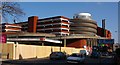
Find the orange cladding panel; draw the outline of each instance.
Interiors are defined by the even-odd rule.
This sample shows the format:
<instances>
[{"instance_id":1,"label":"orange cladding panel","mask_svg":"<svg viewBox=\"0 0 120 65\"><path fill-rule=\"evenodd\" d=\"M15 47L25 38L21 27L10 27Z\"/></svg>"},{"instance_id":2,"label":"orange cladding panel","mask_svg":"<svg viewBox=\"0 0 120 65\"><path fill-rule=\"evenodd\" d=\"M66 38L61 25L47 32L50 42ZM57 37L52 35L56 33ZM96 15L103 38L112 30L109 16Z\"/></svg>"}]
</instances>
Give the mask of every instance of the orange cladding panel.
<instances>
[{"instance_id":1,"label":"orange cladding panel","mask_svg":"<svg viewBox=\"0 0 120 65\"><path fill-rule=\"evenodd\" d=\"M76 41L67 45L67 47L72 47L79 48L83 48L87 43L86 39L79 39L81 40L76 40Z\"/></svg>"}]
</instances>

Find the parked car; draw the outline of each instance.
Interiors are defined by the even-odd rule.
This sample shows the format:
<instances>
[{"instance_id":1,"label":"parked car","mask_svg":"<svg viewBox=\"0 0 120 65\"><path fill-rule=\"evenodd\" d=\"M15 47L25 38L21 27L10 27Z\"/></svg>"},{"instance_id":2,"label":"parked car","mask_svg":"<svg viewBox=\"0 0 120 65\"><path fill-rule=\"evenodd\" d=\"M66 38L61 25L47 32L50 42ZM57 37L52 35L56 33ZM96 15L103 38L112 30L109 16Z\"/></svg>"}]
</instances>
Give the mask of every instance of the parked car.
<instances>
[{"instance_id":1,"label":"parked car","mask_svg":"<svg viewBox=\"0 0 120 65\"><path fill-rule=\"evenodd\" d=\"M101 56L108 56L109 55L108 52L103 52L102 51Z\"/></svg>"},{"instance_id":2,"label":"parked car","mask_svg":"<svg viewBox=\"0 0 120 65\"><path fill-rule=\"evenodd\" d=\"M82 63L86 60L85 59L84 55L82 55L79 53L75 53L71 54L68 58L67 56L67 63Z\"/></svg>"},{"instance_id":3,"label":"parked car","mask_svg":"<svg viewBox=\"0 0 120 65\"><path fill-rule=\"evenodd\" d=\"M89 55L89 52L86 50L80 50L80 54L83 54L84 56Z\"/></svg>"},{"instance_id":4,"label":"parked car","mask_svg":"<svg viewBox=\"0 0 120 65\"><path fill-rule=\"evenodd\" d=\"M50 59L52 60L57 59L66 59L66 53L62 52L52 52L50 55Z\"/></svg>"},{"instance_id":5,"label":"parked car","mask_svg":"<svg viewBox=\"0 0 120 65\"><path fill-rule=\"evenodd\" d=\"M93 58L99 58L101 56L99 52L95 51L92 51L91 56Z\"/></svg>"}]
</instances>

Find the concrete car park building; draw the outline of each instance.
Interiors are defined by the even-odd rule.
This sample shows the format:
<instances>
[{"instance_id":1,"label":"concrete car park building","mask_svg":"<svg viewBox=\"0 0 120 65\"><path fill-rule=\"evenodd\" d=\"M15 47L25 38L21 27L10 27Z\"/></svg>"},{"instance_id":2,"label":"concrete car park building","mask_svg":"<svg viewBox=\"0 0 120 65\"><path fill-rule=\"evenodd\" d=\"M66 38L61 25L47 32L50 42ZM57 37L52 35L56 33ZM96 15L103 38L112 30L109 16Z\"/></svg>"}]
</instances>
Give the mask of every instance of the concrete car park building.
<instances>
[{"instance_id":1,"label":"concrete car park building","mask_svg":"<svg viewBox=\"0 0 120 65\"><path fill-rule=\"evenodd\" d=\"M104 24L102 23L103 26L101 27L98 26L96 21L92 19L92 15L88 13L77 13L79 14L75 14L72 19L62 16L57 16L51 17L40 19L39 20L38 16L34 16L28 17L28 21L16 23L8 26L8 24L4 25L3 23L2 26L3 27L2 29L3 31L2 32L7 35L7 42L14 42L18 44L36 45L41 46L54 46L58 47L75 48L85 48L85 46L87 50L91 50L92 46L97 46L102 44L100 43L105 43L104 45L108 44L108 46L111 46L114 42L113 38L112 40L111 37L111 32L109 30L105 29L105 21L104 19ZM4 33L5 32L16 32L11 35L12 34Z\"/></svg>"},{"instance_id":2,"label":"concrete car park building","mask_svg":"<svg viewBox=\"0 0 120 65\"><path fill-rule=\"evenodd\" d=\"M69 27L70 23L68 19L69 19L69 18L61 16L57 16L55 17L45 18L43 19L39 19L37 25L37 32L50 33L62 36L63 35L69 35Z\"/></svg>"},{"instance_id":3,"label":"concrete car park building","mask_svg":"<svg viewBox=\"0 0 120 65\"><path fill-rule=\"evenodd\" d=\"M62 16L49 17L49 18L40 19L39 20L37 16L31 16L33 17L29 17L27 22L24 22L16 23L22 26L22 31L25 32L41 33L47 33L54 34L59 36L60 35L69 35L69 27L70 23L68 19L69 19L69 18Z\"/></svg>"},{"instance_id":4,"label":"concrete car park building","mask_svg":"<svg viewBox=\"0 0 120 65\"><path fill-rule=\"evenodd\" d=\"M83 48L84 46L93 47L91 46L96 46L98 45L97 40L98 39L111 39L111 33L110 31L100 27L99 28L96 21L92 19L92 15L88 13L77 13L79 14L75 14L72 19L66 18L68 17L60 16L51 17L40 19L36 16L34 16L28 17L28 21L24 22L20 22L13 25L20 25L21 27L21 33L35 33L33 34L37 33L37 34L43 33L52 34L56 36L54 37L48 37L51 39L60 40L64 43L60 46L65 46L79 48ZM40 36L35 36L38 37ZM23 37L25 37L24 35ZM29 35L28 37L30 37ZM45 35L44 37L46 37Z\"/></svg>"}]
</instances>

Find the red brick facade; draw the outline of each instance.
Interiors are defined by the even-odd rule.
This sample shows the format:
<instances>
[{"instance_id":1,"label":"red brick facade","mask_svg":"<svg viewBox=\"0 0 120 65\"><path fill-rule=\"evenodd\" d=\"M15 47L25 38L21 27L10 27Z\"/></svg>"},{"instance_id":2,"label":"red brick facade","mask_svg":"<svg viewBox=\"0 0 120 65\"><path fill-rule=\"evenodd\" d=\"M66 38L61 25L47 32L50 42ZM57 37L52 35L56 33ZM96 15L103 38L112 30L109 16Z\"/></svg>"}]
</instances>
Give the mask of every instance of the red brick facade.
<instances>
[{"instance_id":1,"label":"red brick facade","mask_svg":"<svg viewBox=\"0 0 120 65\"><path fill-rule=\"evenodd\" d=\"M111 32L110 31L105 29L105 33L104 34L104 29L99 27L97 27L97 35L103 37L105 37L111 39Z\"/></svg>"},{"instance_id":2,"label":"red brick facade","mask_svg":"<svg viewBox=\"0 0 120 65\"><path fill-rule=\"evenodd\" d=\"M28 20L28 32L31 32L36 33L37 21L38 23L37 19L38 21L38 17L36 16L31 16L33 17L29 17Z\"/></svg>"}]
</instances>

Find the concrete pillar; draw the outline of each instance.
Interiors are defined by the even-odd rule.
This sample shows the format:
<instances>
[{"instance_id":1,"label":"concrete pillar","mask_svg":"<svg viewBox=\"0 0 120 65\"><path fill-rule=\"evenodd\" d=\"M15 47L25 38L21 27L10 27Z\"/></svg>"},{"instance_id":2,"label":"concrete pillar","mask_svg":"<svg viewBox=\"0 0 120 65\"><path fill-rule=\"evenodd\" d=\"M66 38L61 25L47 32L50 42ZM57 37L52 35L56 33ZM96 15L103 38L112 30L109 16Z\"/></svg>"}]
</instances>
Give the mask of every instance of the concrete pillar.
<instances>
[{"instance_id":1,"label":"concrete pillar","mask_svg":"<svg viewBox=\"0 0 120 65\"><path fill-rule=\"evenodd\" d=\"M94 38L93 41L93 45L96 46L96 42Z\"/></svg>"},{"instance_id":2,"label":"concrete pillar","mask_svg":"<svg viewBox=\"0 0 120 65\"><path fill-rule=\"evenodd\" d=\"M97 46L97 39L95 39L95 46Z\"/></svg>"},{"instance_id":3,"label":"concrete pillar","mask_svg":"<svg viewBox=\"0 0 120 65\"><path fill-rule=\"evenodd\" d=\"M92 47L93 43L92 44L92 39L90 39L90 45L91 43L90 47Z\"/></svg>"},{"instance_id":4,"label":"concrete pillar","mask_svg":"<svg viewBox=\"0 0 120 65\"><path fill-rule=\"evenodd\" d=\"M66 39L64 39L64 47L66 47Z\"/></svg>"},{"instance_id":5,"label":"concrete pillar","mask_svg":"<svg viewBox=\"0 0 120 65\"><path fill-rule=\"evenodd\" d=\"M87 38L87 46L89 46L89 43Z\"/></svg>"},{"instance_id":6,"label":"concrete pillar","mask_svg":"<svg viewBox=\"0 0 120 65\"><path fill-rule=\"evenodd\" d=\"M91 39L92 44L91 47L94 45L94 39Z\"/></svg>"},{"instance_id":7,"label":"concrete pillar","mask_svg":"<svg viewBox=\"0 0 120 65\"><path fill-rule=\"evenodd\" d=\"M42 43L42 46L44 46L44 43Z\"/></svg>"},{"instance_id":8,"label":"concrete pillar","mask_svg":"<svg viewBox=\"0 0 120 65\"><path fill-rule=\"evenodd\" d=\"M97 46L97 39L95 39L95 46Z\"/></svg>"},{"instance_id":9,"label":"concrete pillar","mask_svg":"<svg viewBox=\"0 0 120 65\"><path fill-rule=\"evenodd\" d=\"M18 42L16 42L15 47L15 59L18 59L18 55L17 57L18 53Z\"/></svg>"}]
</instances>

